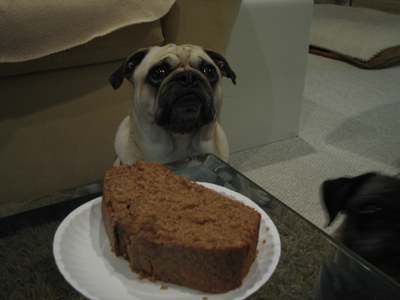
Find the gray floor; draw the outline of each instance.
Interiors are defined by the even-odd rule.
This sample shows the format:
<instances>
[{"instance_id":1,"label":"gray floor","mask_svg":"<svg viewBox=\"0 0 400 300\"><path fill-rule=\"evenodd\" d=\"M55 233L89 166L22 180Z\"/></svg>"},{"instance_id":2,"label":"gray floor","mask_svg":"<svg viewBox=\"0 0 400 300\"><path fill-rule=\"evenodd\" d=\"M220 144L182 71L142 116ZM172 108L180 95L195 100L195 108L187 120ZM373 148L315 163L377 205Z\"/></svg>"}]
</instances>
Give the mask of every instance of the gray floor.
<instances>
[{"instance_id":1,"label":"gray floor","mask_svg":"<svg viewBox=\"0 0 400 300\"><path fill-rule=\"evenodd\" d=\"M230 160L231 165L319 227L331 234L341 221L326 229L326 219L320 201L320 184L326 179L344 176L353 176L372 171L393 175L400 172L400 66L379 70L364 70L345 63L309 54L299 135L300 136L232 154Z\"/></svg>"}]
</instances>

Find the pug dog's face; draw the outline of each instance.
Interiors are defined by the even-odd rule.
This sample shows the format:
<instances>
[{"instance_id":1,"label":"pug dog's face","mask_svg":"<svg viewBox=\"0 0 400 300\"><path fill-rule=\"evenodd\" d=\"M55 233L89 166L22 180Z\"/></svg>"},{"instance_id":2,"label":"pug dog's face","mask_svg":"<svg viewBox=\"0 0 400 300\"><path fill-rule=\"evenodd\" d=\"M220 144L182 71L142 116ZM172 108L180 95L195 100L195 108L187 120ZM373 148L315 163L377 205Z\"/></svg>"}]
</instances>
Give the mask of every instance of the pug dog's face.
<instances>
[{"instance_id":1,"label":"pug dog's face","mask_svg":"<svg viewBox=\"0 0 400 300\"><path fill-rule=\"evenodd\" d=\"M232 79L235 84L235 75L224 58L213 51L208 51L196 46L190 45L177 46L172 44L162 47L155 47L138 51L129 57L123 66L110 77L110 81L116 89L122 84L123 77L127 78L134 87L134 105L144 113L149 121L173 133L186 134L193 132L213 122L218 114L222 105L221 77L225 76Z\"/></svg>"}]
</instances>

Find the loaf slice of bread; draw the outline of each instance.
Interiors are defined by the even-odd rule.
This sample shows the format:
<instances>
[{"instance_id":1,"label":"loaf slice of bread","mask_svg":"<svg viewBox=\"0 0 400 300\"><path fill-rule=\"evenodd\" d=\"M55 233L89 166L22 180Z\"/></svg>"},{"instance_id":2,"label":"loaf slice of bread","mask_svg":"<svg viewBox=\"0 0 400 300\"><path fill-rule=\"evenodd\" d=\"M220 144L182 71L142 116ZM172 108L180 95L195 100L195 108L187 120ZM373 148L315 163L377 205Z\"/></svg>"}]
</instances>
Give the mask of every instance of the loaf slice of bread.
<instances>
[{"instance_id":1,"label":"loaf slice of bread","mask_svg":"<svg viewBox=\"0 0 400 300\"><path fill-rule=\"evenodd\" d=\"M102 215L105 228L111 244L112 250L118 256L122 256L129 260L131 270L151 280L160 280L192 288L218 293L223 293L241 286L243 281L256 257L261 215L253 209L193 182L188 178L176 175L160 165L155 163L138 162L132 165L125 165L114 167L105 174L103 192Z\"/></svg>"}]
</instances>

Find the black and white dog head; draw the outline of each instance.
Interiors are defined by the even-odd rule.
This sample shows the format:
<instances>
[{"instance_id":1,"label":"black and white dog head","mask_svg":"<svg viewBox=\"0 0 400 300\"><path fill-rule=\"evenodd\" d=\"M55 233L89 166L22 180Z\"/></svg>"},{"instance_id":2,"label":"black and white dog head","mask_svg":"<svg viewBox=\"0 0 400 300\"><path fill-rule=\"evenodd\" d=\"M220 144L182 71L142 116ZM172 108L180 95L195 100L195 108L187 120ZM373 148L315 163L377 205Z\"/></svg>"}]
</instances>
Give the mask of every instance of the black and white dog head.
<instances>
[{"instance_id":1,"label":"black and white dog head","mask_svg":"<svg viewBox=\"0 0 400 300\"><path fill-rule=\"evenodd\" d=\"M345 218L337 233L338 237L342 243L386 273L400 282L400 179L376 173L368 173L352 178L345 177L326 181L322 184L322 197L324 205L329 215L330 224L335 219L339 212L345 213Z\"/></svg>"}]
</instances>

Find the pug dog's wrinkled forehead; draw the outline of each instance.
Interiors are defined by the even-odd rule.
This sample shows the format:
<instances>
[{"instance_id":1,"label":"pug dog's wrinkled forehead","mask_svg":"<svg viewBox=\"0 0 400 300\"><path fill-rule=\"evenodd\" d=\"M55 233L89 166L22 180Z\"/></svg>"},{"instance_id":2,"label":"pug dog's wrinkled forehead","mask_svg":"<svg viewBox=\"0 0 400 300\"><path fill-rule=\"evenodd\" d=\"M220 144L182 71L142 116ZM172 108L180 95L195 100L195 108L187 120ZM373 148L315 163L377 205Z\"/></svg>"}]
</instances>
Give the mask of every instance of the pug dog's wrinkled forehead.
<instances>
[{"instance_id":1,"label":"pug dog's wrinkled forehead","mask_svg":"<svg viewBox=\"0 0 400 300\"><path fill-rule=\"evenodd\" d=\"M205 58L203 57L205 56L203 50L200 48L192 46L184 46L180 47L173 47L169 48L173 51L168 51L165 56L160 58L160 60L168 64L173 68L186 67L191 67L195 68L200 65Z\"/></svg>"},{"instance_id":2,"label":"pug dog's wrinkled forehead","mask_svg":"<svg viewBox=\"0 0 400 300\"><path fill-rule=\"evenodd\" d=\"M182 68L186 69L191 68L197 68L205 61L212 63L212 60L209 59L203 49L199 47L191 45L187 45L177 46L172 44L162 47L155 47L151 49L144 59L146 61L145 65L151 65L159 63L157 62L162 62L168 65L172 69Z\"/></svg>"}]
</instances>

